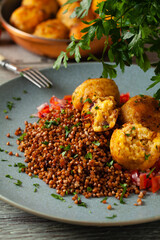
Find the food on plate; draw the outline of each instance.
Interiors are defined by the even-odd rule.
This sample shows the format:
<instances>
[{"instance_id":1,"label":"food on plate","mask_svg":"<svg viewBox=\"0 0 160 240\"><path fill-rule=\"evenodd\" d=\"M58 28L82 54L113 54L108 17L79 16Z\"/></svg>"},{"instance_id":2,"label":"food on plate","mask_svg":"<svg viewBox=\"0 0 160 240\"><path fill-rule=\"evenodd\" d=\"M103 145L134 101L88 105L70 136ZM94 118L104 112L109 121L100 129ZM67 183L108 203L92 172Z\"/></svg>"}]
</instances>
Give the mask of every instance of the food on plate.
<instances>
[{"instance_id":1,"label":"food on plate","mask_svg":"<svg viewBox=\"0 0 160 240\"><path fill-rule=\"evenodd\" d=\"M113 159L121 165L126 169L135 170L135 169L142 170L140 171L146 170L153 166L160 157L160 133L159 133L152 131L148 128L144 127L140 124L134 123L136 124L127 123L123 125L121 129L115 129L111 137L110 144L111 156L112 154Z\"/></svg>"},{"instance_id":2,"label":"food on plate","mask_svg":"<svg viewBox=\"0 0 160 240\"><path fill-rule=\"evenodd\" d=\"M38 107L38 114L34 115L39 117L38 122L31 123L25 122L25 128L23 133L17 141L18 149L24 153L25 161L28 165L24 170L29 176L36 175L51 187L56 189L57 193L63 196L67 194L82 194L87 198L91 197L114 196L122 201L122 197L127 197L132 193L139 194L141 189L150 189L156 193L160 188L160 132L153 131L139 123L126 123L122 125L120 118L121 111L119 102L120 98L118 87L114 81L110 79L98 78L96 79L89 79L85 81L77 87L71 96L66 96L62 99L52 96L50 100L50 104L45 103ZM124 101L128 101L129 93L122 95L121 102L123 108ZM76 197L72 197L76 204L80 203ZM20 128L14 133L18 136ZM82 111L86 110L86 114Z\"/></svg>"},{"instance_id":3,"label":"food on plate","mask_svg":"<svg viewBox=\"0 0 160 240\"><path fill-rule=\"evenodd\" d=\"M132 123L139 123L148 128L152 130L152 131L156 131L160 132L160 106L158 101L154 98L150 96L144 95L136 95L128 100L122 107L121 110L121 119L123 123L131 122Z\"/></svg>"},{"instance_id":4,"label":"food on plate","mask_svg":"<svg viewBox=\"0 0 160 240\"><path fill-rule=\"evenodd\" d=\"M10 18L10 23L15 27L25 32L29 33L33 33L34 30L37 25L43 21L47 19L47 15L45 11L39 8L31 6L21 6L15 10L12 14Z\"/></svg>"},{"instance_id":5,"label":"food on plate","mask_svg":"<svg viewBox=\"0 0 160 240\"><path fill-rule=\"evenodd\" d=\"M114 81L110 79L104 78L96 78L94 79L89 79L85 81L75 89L72 95L72 100L74 108L81 110L82 110L84 104L84 100L86 102L89 97L92 101L92 98L96 99L100 97L102 97L113 96L118 104L119 104L120 96L118 87Z\"/></svg>"},{"instance_id":6,"label":"food on plate","mask_svg":"<svg viewBox=\"0 0 160 240\"><path fill-rule=\"evenodd\" d=\"M56 14L58 9L58 4L56 0L23 0L21 4L23 6L33 6L38 7L43 10L47 13L48 17L52 17L51 16Z\"/></svg>"},{"instance_id":7,"label":"food on plate","mask_svg":"<svg viewBox=\"0 0 160 240\"><path fill-rule=\"evenodd\" d=\"M36 27L34 33L32 33L36 36L48 38L55 39L64 39L68 38L68 29L60 20L56 19L52 19L41 23Z\"/></svg>"}]
</instances>

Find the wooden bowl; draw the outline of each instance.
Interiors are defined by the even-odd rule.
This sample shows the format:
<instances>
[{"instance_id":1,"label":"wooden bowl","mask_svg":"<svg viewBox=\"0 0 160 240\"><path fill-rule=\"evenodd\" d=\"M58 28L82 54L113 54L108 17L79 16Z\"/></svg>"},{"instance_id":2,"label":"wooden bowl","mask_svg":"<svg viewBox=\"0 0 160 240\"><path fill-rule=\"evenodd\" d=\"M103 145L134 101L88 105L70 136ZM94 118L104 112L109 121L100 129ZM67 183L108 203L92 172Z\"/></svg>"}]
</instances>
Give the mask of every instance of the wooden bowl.
<instances>
[{"instance_id":1,"label":"wooden bowl","mask_svg":"<svg viewBox=\"0 0 160 240\"><path fill-rule=\"evenodd\" d=\"M9 19L12 13L16 8L20 6L21 2L21 0L6 0L2 1L0 13L1 17L1 21L3 26L8 33L15 42L23 47L28 50L39 55L46 56L52 58L57 58L61 52L62 51L66 51L66 49L71 40L67 39L50 39L38 37L35 36L22 31L17 29L9 24ZM87 57L90 53L94 54L98 54L102 52L104 45L105 38L103 38L100 40L95 39L95 40L91 42L91 49L89 50L80 50L82 58L83 57ZM69 58L73 58L73 56L69 56Z\"/></svg>"}]
</instances>

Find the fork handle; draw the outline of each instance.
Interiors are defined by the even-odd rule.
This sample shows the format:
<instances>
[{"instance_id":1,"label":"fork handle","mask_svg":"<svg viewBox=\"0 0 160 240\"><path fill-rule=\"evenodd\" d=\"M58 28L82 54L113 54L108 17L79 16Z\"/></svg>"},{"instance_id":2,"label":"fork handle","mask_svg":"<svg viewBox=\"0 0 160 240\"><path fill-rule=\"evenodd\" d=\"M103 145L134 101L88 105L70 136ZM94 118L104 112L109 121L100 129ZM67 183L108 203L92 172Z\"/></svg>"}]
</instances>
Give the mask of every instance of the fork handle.
<instances>
[{"instance_id":1,"label":"fork handle","mask_svg":"<svg viewBox=\"0 0 160 240\"><path fill-rule=\"evenodd\" d=\"M15 65L11 64L8 60L4 59L5 60L0 61L0 64L1 66L6 68L7 69L16 73L19 73L18 69Z\"/></svg>"}]
</instances>

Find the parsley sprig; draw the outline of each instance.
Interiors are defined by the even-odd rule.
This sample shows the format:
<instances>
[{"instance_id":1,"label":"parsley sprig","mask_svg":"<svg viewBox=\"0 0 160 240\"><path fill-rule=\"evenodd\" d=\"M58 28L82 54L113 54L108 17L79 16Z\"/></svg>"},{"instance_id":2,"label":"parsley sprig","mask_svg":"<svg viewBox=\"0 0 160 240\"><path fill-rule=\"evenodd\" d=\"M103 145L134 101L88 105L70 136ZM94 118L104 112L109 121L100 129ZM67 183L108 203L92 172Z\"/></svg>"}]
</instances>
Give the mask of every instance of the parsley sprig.
<instances>
[{"instance_id":1,"label":"parsley sprig","mask_svg":"<svg viewBox=\"0 0 160 240\"><path fill-rule=\"evenodd\" d=\"M106 40L104 44L104 49L101 57L99 58L92 55L89 56L88 60L92 59L101 62L103 66L102 77L107 77L114 78L117 76L116 67L119 65L123 73L126 66L131 66L133 62L133 56L137 64L145 73L152 65L155 69L155 74L151 79L152 82L147 89L149 89L160 83L160 7L159 0L154 0L150 1L146 0L134 0L130 1L126 0L105 0L99 3L98 3L96 12L99 16L95 19L89 22L85 21L86 26L82 31L84 34L82 38L78 40L73 37L71 39L71 43L67 46L66 52L62 51L54 64L54 68L58 69L62 62L66 68L67 67L68 55L72 56L74 55L76 62L80 62L81 58L80 49L85 50L90 49L90 44L96 37L99 41L102 37L106 37ZM76 8L72 16L73 17L77 16L82 18L87 14L92 2L91 0L82 0L80 6ZM147 52L153 52L157 54L158 59L153 65L147 57ZM155 99L160 99L160 88L154 94ZM106 55L110 63L105 63L105 59ZM70 0L66 4L74 2L77 0Z\"/></svg>"}]
</instances>

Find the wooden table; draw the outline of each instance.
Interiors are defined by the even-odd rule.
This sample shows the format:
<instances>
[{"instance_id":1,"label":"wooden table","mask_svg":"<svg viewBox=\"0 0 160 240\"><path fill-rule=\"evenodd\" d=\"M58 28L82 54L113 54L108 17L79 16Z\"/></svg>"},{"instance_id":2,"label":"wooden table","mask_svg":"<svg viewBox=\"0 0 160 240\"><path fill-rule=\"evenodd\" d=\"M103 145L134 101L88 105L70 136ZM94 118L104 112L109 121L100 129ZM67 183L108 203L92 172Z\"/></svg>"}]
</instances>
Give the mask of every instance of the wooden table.
<instances>
[{"instance_id":1,"label":"wooden table","mask_svg":"<svg viewBox=\"0 0 160 240\"><path fill-rule=\"evenodd\" d=\"M160 239L160 221L149 223L137 225L121 227L103 227L105 228L88 227L72 225L51 221L34 216L24 212L1 201L0 202L0 239L4 240L9 239L26 239L33 240L45 239L66 240L64 239L73 240L77 240L81 239L85 240L94 239L125 240L136 240L140 239L149 240L151 239L158 240ZM41 69L47 67L51 67L53 64L53 59L43 58L30 53L13 43L7 34L3 32L0 42L0 53L8 58L12 61L20 66L32 66L36 68ZM0 68L0 84L1 84L15 77L14 74L9 72L4 69Z\"/></svg>"}]
</instances>

